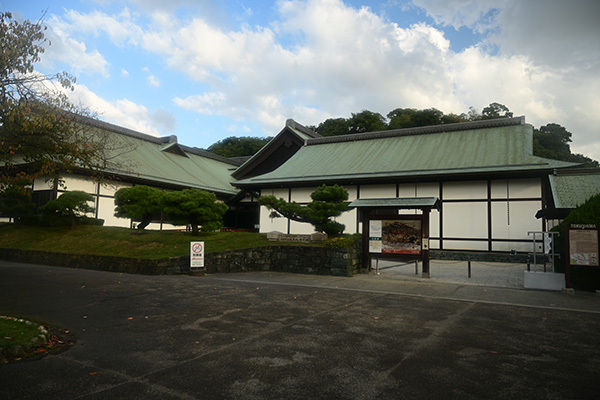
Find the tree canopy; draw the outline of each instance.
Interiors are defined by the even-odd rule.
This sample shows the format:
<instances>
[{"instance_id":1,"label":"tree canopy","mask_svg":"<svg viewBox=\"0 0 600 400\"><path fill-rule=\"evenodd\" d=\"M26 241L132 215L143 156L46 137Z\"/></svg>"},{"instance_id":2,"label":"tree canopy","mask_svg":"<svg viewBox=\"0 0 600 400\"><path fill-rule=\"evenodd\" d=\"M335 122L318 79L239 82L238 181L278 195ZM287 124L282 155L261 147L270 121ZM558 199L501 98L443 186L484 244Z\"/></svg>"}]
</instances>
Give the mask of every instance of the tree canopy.
<instances>
[{"instance_id":1,"label":"tree canopy","mask_svg":"<svg viewBox=\"0 0 600 400\"><path fill-rule=\"evenodd\" d=\"M270 136L265 138L254 137L228 137L211 145L207 150L210 152L226 157L233 157L252 156L271 140Z\"/></svg>"},{"instance_id":2,"label":"tree canopy","mask_svg":"<svg viewBox=\"0 0 600 400\"><path fill-rule=\"evenodd\" d=\"M154 214L161 213L165 192L162 190L143 185L139 185L129 188L121 188L115 194L115 216L121 218L129 218L136 221L140 221L137 228L142 230L151 223Z\"/></svg>"},{"instance_id":3,"label":"tree canopy","mask_svg":"<svg viewBox=\"0 0 600 400\"><path fill-rule=\"evenodd\" d=\"M63 90L73 89L75 78L64 72L51 75L40 74L34 68L49 41L45 38L42 20L35 23L26 20L20 23L12 19L11 13L4 12L0 14L0 162L3 166L0 170L2 180L5 184L0 191L11 185L21 185L39 177L55 179L59 170L69 171L75 168L84 168L97 177L110 164L107 139L100 134L90 135L84 124L78 123L80 116L91 117L92 113L80 107L71 104ZM55 84L61 88L57 90Z\"/></svg>"},{"instance_id":4,"label":"tree canopy","mask_svg":"<svg viewBox=\"0 0 600 400\"><path fill-rule=\"evenodd\" d=\"M503 104L494 102L484 107L480 114L474 107L470 107L468 112L459 114L452 113L446 114L435 108L422 109L408 108L398 108L389 112L385 118L380 114L365 109L359 113L352 113L350 118L330 118L311 128L317 133L323 136L330 136L408 128L501 118L512 118L514 114ZM598 161L593 160L581 154L572 154L569 145L572 135L563 127L555 123L551 123L534 130L533 150L535 155L542 157L584 164L585 167L599 167Z\"/></svg>"},{"instance_id":5,"label":"tree canopy","mask_svg":"<svg viewBox=\"0 0 600 400\"><path fill-rule=\"evenodd\" d=\"M181 191L169 192L164 195L163 204L163 210L166 214L168 219L175 225L190 225L194 236L198 234L200 230L207 232L216 230L222 227L222 221L224 214L228 211L228 206L221 202L217 202L216 194L196 189L186 189Z\"/></svg>"},{"instance_id":6,"label":"tree canopy","mask_svg":"<svg viewBox=\"0 0 600 400\"><path fill-rule=\"evenodd\" d=\"M310 195L312 200L308 205L301 205L295 202L289 202L271 195L259 197L258 202L270 210L274 210L270 216L277 217L283 216L298 222L303 222L312 224L317 232L324 232L330 235L337 235L343 233L345 226L331 218L339 216L344 212L348 210L348 193L346 189L338 185L328 186L322 185Z\"/></svg>"}]
</instances>

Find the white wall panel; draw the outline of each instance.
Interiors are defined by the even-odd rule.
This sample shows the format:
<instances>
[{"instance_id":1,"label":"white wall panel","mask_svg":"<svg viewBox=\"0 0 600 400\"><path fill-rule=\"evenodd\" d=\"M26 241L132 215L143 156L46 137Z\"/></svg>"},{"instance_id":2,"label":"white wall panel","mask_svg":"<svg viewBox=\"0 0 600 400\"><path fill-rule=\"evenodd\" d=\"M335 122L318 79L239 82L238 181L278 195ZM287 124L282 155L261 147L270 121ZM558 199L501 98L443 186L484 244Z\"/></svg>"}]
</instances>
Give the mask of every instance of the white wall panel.
<instances>
[{"instance_id":1,"label":"white wall panel","mask_svg":"<svg viewBox=\"0 0 600 400\"><path fill-rule=\"evenodd\" d=\"M430 237L439 237L440 232L439 229L439 223L440 213L436 210L432 210L430 213Z\"/></svg>"},{"instance_id":2,"label":"white wall panel","mask_svg":"<svg viewBox=\"0 0 600 400\"><path fill-rule=\"evenodd\" d=\"M533 243L513 242L492 242L492 251L504 251L509 252L507 251L515 250L519 252L533 252Z\"/></svg>"},{"instance_id":3,"label":"white wall panel","mask_svg":"<svg viewBox=\"0 0 600 400\"><path fill-rule=\"evenodd\" d=\"M535 214L541 207L541 201L510 201L507 208L507 202L492 202L492 237L504 239L528 239L527 231L542 231L543 227L542 220L535 218Z\"/></svg>"},{"instance_id":4,"label":"white wall panel","mask_svg":"<svg viewBox=\"0 0 600 400\"><path fill-rule=\"evenodd\" d=\"M542 197L541 180L539 179L508 180L508 192L507 189L507 180L495 180L491 182L491 196L493 199L506 198L508 193L509 198L538 198Z\"/></svg>"},{"instance_id":5,"label":"white wall panel","mask_svg":"<svg viewBox=\"0 0 600 400\"><path fill-rule=\"evenodd\" d=\"M290 221L290 233L295 234L311 234L315 232L315 229L313 225L308 223L303 223L295 221ZM287 231L283 231L284 233Z\"/></svg>"},{"instance_id":6,"label":"white wall panel","mask_svg":"<svg viewBox=\"0 0 600 400\"><path fill-rule=\"evenodd\" d=\"M130 225L130 220L125 218L118 218L114 216L114 208L115 210L114 200L111 198L105 198L99 197L98 214L98 218L104 219L104 226L129 227Z\"/></svg>"},{"instance_id":7,"label":"white wall panel","mask_svg":"<svg viewBox=\"0 0 600 400\"><path fill-rule=\"evenodd\" d=\"M479 202L462 202L460 203L445 203L443 206L443 237L466 238L487 238L487 203Z\"/></svg>"},{"instance_id":8,"label":"white wall panel","mask_svg":"<svg viewBox=\"0 0 600 400\"><path fill-rule=\"evenodd\" d=\"M100 186L100 193L101 195L110 196L114 196L114 195L119 189L124 188L129 188L133 186L133 185L129 183L110 181L109 182L101 183Z\"/></svg>"},{"instance_id":9,"label":"white wall panel","mask_svg":"<svg viewBox=\"0 0 600 400\"><path fill-rule=\"evenodd\" d=\"M487 181L474 181L472 182L445 182L443 185L443 200L468 199L487 199Z\"/></svg>"},{"instance_id":10,"label":"white wall panel","mask_svg":"<svg viewBox=\"0 0 600 400\"><path fill-rule=\"evenodd\" d=\"M488 243L484 241L462 241L444 240L444 250L472 250L487 251L488 247Z\"/></svg>"},{"instance_id":11,"label":"white wall panel","mask_svg":"<svg viewBox=\"0 0 600 400\"><path fill-rule=\"evenodd\" d=\"M44 179L39 179L39 178L34 180L34 182L33 187L35 191L48 190L52 190L53 188L53 182L51 181L47 181Z\"/></svg>"},{"instance_id":12,"label":"white wall panel","mask_svg":"<svg viewBox=\"0 0 600 400\"><path fill-rule=\"evenodd\" d=\"M439 183L433 182L435 183L418 183L416 186L416 197L440 197Z\"/></svg>"},{"instance_id":13,"label":"white wall panel","mask_svg":"<svg viewBox=\"0 0 600 400\"><path fill-rule=\"evenodd\" d=\"M282 198L288 202L289 196L287 187L282 189L264 189L261 191L261 195L267 196L268 195L272 195L278 198Z\"/></svg>"},{"instance_id":14,"label":"white wall panel","mask_svg":"<svg viewBox=\"0 0 600 400\"><path fill-rule=\"evenodd\" d=\"M97 183L90 178L67 174L63 177L64 181L64 187L60 188L61 190L72 191L83 191L92 194L97 193Z\"/></svg>"},{"instance_id":15,"label":"white wall panel","mask_svg":"<svg viewBox=\"0 0 600 400\"><path fill-rule=\"evenodd\" d=\"M396 184L388 184L386 185L364 185L360 187L360 198L364 199L375 198L396 198Z\"/></svg>"},{"instance_id":16,"label":"white wall panel","mask_svg":"<svg viewBox=\"0 0 600 400\"><path fill-rule=\"evenodd\" d=\"M357 199L357 187L355 186L344 186L348 193L348 200L351 201Z\"/></svg>"},{"instance_id":17,"label":"white wall panel","mask_svg":"<svg viewBox=\"0 0 600 400\"><path fill-rule=\"evenodd\" d=\"M398 197L401 198L406 198L417 197L417 189L416 184L400 184L398 187Z\"/></svg>"},{"instance_id":18,"label":"white wall panel","mask_svg":"<svg viewBox=\"0 0 600 400\"><path fill-rule=\"evenodd\" d=\"M266 233L276 231L284 233L287 233L287 218L270 218L269 216L271 212L264 207L262 205L260 208L260 233Z\"/></svg>"},{"instance_id":19,"label":"white wall panel","mask_svg":"<svg viewBox=\"0 0 600 400\"><path fill-rule=\"evenodd\" d=\"M312 201L312 200L310 196L317 188L293 188L291 189L292 195L291 199L295 202L298 203L307 203ZM287 201L288 197L283 197L283 195L278 196L283 198ZM287 192L285 195L287 196Z\"/></svg>"},{"instance_id":20,"label":"white wall panel","mask_svg":"<svg viewBox=\"0 0 600 400\"><path fill-rule=\"evenodd\" d=\"M344 213L343 213L338 217L335 220L340 223L345 225L344 233L351 234L357 233L356 223L357 215L357 209L353 209Z\"/></svg>"}]
</instances>

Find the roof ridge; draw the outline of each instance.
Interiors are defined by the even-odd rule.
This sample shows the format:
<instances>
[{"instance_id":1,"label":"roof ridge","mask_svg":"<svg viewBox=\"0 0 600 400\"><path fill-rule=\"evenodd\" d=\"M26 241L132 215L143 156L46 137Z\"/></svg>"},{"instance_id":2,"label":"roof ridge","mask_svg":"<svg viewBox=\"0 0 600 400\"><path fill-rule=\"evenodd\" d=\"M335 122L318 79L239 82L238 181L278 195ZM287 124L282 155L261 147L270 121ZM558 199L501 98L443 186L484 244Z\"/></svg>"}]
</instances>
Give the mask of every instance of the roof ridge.
<instances>
[{"instance_id":1,"label":"roof ridge","mask_svg":"<svg viewBox=\"0 0 600 400\"><path fill-rule=\"evenodd\" d=\"M113 124L99 119L80 115L76 115L76 119L80 122L95 127L133 138L143 140L157 144L166 144L177 145L188 153L208 158L230 164L236 166L240 165L239 161L218 155L196 147L191 147L178 143L177 136L173 135L158 137Z\"/></svg>"},{"instance_id":2,"label":"roof ridge","mask_svg":"<svg viewBox=\"0 0 600 400\"><path fill-rule=\"evenodd\" d=\"M301 124L290 118L286 120L285 126L288 127L298 130L312 138L321 138L322 136L314 131Z\"/></svg>"},{"instance_id":3,"label":"roof ridge","mask_svg":"<svg viewBox=\"0 0 600 400\"><path fill-rule=\"evenodd\" d=\"M419 127L398 129L350 134L344 135L320 137L308 139L306 145L313 145L330 143L347 142L395 137L409 136L429 134L478 129L496 127L500 127L525 124L525 116L511 118L501 118L448 124L434 125Z\"/></svg>"}]
</instances>

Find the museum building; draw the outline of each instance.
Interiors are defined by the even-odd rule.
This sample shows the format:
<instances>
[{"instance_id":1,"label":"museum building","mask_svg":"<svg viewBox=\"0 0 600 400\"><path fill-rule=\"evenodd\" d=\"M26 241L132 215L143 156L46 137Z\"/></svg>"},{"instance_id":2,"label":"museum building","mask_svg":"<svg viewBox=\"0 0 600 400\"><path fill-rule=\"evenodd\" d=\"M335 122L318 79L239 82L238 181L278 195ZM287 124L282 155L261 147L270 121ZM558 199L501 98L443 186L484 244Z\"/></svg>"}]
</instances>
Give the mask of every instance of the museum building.
<instances>
[{"instance_id":1,"label":"museum building","mask_svg":"<svg viewBox=\"0 0 600 400\"><path fill-rule=\"evenodd\" d=\"M441 205L439 210L431 210L429 232L429 249L483 251L487 252L532 251L532 239L528 232L546 230L552 216L537 218L535 214L551 205L550 177L560 170L576 166L570 163L533 156L533 127L525 122L524 117L517 117L329 137L317 137L309 135L294 121L287 121L288 131L284 130L280 135L289 135L292 130L305 142L288 159L269 166L270 172L253 175L252 170L264 169L269 160L261 157L260 152L240 167L234 174L238 179L233 185L251 194L272 195L302 204L310 201L310 194L321 184L338 184L346 187L351 202L358 199L370 199L382 201L389 199L410 200L437 198ZM311 233L313 226L283 218L270 218L270 210L260 207L260 232ZM359 209L353 209L336 219L346 226L345 233L360 233L362 229ZM261 151L268 152L268 146L279 147L287 141L276 137ZM400 214L419 213L418 210L398 210Z\"/></svg>"},{"instance_id":2,"label":"museum building","mask_svg":"<svg viewBox=\"0 0 600 400\"><path fill-rule=\"evenodd\" d=\"M34 198L41 204L66 191L81 190L95 196L96 218L103 219L106 226L134 227L135 221L114 217L114 194L118 189L141 184L167 190L194 188L210 191L230 207L224 221L227 228L298 234L313 233L312 225L283 218L270 218L271 212L255 202L259 195L272 195L302 204L310 202L310 194L321 184L340 184L348 190L350 203L357 200L401 204L417 204L434 199L436 206L429 215L429 248L443 250L498 252L531 252L531 231L545 231L593 194L600 192L600 170L581 171L575 164L533 156L533 127L525 122L524 117L518 117L327 137L323 137L290 119L276 136L252 157L244 159L222 157L203 150L179 144L175 136L155 137L94 119L85 118L81 120L93 134L104 135L114 145L108 157L117 162L105 171L105 178L99 183L82 170L61 174L62 185L40 179L33 182ZM361 211L353 208L336 219L345 225L345 233L362 233ZM182 229L169 224L159 214L147 229ZM417 208L393 210L399 214L417 214L421 212Z\"/></svg>"}]
</instances>

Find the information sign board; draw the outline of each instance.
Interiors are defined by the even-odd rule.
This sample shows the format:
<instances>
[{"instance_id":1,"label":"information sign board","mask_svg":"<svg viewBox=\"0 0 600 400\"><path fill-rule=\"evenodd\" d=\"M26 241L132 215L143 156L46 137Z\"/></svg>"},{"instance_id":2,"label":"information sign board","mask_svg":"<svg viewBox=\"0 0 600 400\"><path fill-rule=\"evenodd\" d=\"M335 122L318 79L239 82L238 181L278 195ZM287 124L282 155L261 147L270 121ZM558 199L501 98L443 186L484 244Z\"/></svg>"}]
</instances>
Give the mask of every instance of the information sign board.
<instances>
[{"instance_id":1,"label":"information sign board","mask_svg":"<svg viewBox=\"0 0 600 400\"><path fill-rule=\"evenodd\" d=\"M421 219L390 219L376 220L374 219L369 221L369 253L420 255L422 251L422 223Z\"/></svg>"},{"instance_id":2,"label":"information sign board","mask_svg":"<svg viewBox=\"0 0 600 400\"><path fill-rule=\"evenodd\" d=\"M204 268L204 241L192 241L190 247L190 269L199 268Z\"/></svg>"},{"instance_id":3,"label":"information sign board","mask_svg":"<svg viewBox=\"0 0 600 400\"><path fill-rule=\"evenodd\" d=\"M575 266L600 266L598 254L599 250L598 233L598 228L594 225L570 225L568 235L569 264Z\"/></svg>"}]
</instances>

